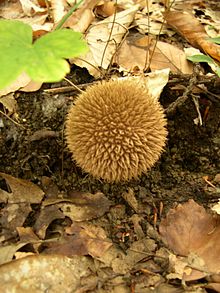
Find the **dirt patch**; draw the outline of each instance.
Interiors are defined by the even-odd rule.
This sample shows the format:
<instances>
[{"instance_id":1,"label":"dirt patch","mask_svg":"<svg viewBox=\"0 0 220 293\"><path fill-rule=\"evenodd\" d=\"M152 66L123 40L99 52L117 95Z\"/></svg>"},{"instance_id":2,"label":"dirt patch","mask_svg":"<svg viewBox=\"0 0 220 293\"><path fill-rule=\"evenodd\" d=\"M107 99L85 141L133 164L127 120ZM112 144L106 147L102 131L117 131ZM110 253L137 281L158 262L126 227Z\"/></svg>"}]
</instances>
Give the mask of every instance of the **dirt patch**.
<instances>
[{"instance_id":1,"label":"dirt patch","mask_svg":"<svg viewBox=\"0 0 220 293\"><path fill-rule=\"evenodd\" d=\"M42 176L52 177L62 190L74 189L93 192L100 190L112 197L120 197L121 192L128 187L134 187L141 198L151 196L153 200L177 201L186 200L190 197L207 202L209 196L204 189L206 184L202 177L207 175L213 178L220 168L219 156L220 152L219 146L220 128L220 106L218 101L211 101L206 95L200 99L200 109L203 120L203 126L196 125L194 121L198 116L194 103L190 98L175 114L168 118L168 127L169 135L166 148L160 160L152 170L138 180L121 184L111 184L96 180L87 174L83 173L71 160L71 155L66 147L64 132L64 126L66 114L73 101L75 93L71 94L48 95L42 91L32 94L21 93L17 100L18 104L17 114L19 126L2 115L1 139L0 146L1 165L0 170L17 177L28 179L40 183ZM176 98L167 85L161 97L161 101L165 109Z\"/></svg>"},{"instance_id":2,"label":"dirt patch","mask_svg":"<svg viewBox=\"0 0 220 293\"><path fill-rule=\"evenodd\" d=\"M108 236L124 251L130 248L138 238L133 219L136 211L122 196L124 192L132 190L141 208L142 221L140 222L144 235L158 242L156 230L149 229L149 224L157 225L159 221L156 221L155 215L158 214L162 203L163 207L163 214L177 203L184 202L191 198L205 206L217 199L219 195L210 189L203 177L208 175L210 182L220 170L220 104L218 99L204 93L199 100L200 112L204 125L197 125L195 119L199 116L192 98L188 98L184 105L177 109L175 114L168 116L168 128L169 134L166 148L161 158L153 168L145 175L128 183L118 184L111 184L93 178L89 175L84 173L74 163L66 146L64 128L66 114L74 99L76 93L52 95L45 94L42 90L36 93L27 94L21 93L17 99L18 106L17 113L17 124L1 114L0 143L0 171L20 178L27 179L44 188L44 179L49 177L58 187L60 192L87 191L92 193L103 192L112 203L112 207L109 213L103 218L97 219L96 224L104 228ZM168 83L161 96L161 103L166 108L183 93L172 90ZM153 269L163 274L163 262L152 265ZM218 94L218 88L209 83L213 93ZM30 225L35 219L32 214L26 223ZM153 241L151 254L155 249ZM69 224L65 221L62 225Z\"/></svg>"}]
</instances>

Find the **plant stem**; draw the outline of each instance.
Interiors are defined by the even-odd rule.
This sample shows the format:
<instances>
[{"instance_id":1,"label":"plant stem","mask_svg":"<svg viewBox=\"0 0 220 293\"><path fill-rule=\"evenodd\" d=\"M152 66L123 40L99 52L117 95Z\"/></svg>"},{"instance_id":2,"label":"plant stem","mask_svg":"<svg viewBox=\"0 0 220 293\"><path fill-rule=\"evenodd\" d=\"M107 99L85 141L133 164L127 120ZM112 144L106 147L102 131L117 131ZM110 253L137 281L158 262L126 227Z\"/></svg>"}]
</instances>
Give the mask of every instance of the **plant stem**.
<instances>
[{"instance_id":1,"label":"plant stem","mask_svg":"<svg viewBox=\"0 0 220 293\"><path fill-rule=\"evenodd\" d=\"M81 0L76 4L69 10L67 14L65 14L58 24L55 29L55 31L61 29L64 24L67 20L72 14L80 5L83 1L84 0Z\"/></svg>"}]
</instances>

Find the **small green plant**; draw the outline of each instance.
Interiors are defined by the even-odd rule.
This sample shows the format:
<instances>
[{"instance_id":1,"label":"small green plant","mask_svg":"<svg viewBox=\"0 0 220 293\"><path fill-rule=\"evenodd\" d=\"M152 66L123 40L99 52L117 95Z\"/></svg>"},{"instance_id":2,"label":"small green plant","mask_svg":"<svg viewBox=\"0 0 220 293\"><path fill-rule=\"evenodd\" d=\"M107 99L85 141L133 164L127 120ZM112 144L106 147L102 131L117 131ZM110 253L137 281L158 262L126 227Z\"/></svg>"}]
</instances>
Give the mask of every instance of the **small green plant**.
<instances>
[{"instance_id":1,"label":"small green plant","mask_svg":"<svg viewBox=\"0 0 220 293\"><path fill-rule=\"evenodd\" d=\"M215 73L220 77L220 67L210 56L200 53L202 54L198 54L191 56L187 57L187 59L195 63L202 62L204 62L210 65ZM220 37L215 37L217 38L209 38L208 40L211 42L218 44L220 44Z\"/></svg>"},{"instance_id":2,"label":"small green plant","mask_svg":"<svg viewBox=\"0 0 220 293\"><path fill-rule=\"evenodd\" d=\"M33 42L32 35L32 27L19 21L9 20L0 20L0 88L1 89L7 86L17 78L23 72L27 73L33 81L44 82L56 82L61 80L70 70L69 63L64 59L76 57L84 53L88 50L86 42L82 38L81 33L66 29L59 29L45 35Z\"/></svg>"}]
</instances>

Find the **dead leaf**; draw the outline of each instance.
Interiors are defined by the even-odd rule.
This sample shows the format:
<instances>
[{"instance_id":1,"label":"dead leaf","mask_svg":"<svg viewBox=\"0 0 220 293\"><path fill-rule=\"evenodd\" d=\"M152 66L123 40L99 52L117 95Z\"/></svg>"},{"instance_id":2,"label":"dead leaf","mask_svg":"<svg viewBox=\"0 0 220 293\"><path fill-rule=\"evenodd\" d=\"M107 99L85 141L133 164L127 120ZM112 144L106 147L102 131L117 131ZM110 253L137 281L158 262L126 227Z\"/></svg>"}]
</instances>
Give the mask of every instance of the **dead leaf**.
<instances>
[{"instance_id":1,"label":"dead leaf","mask_svg":"<svg viewBox=\"0 0 220 293\"><path fill-rule=\"evenodd\" d=\"M212 208L213 211L220 215L220 199L219 199L217 204L215 204Z\"/></svg>"},{"instance_id":2,"label":"dead leaf","mask_svg":"<svg viewBox=\"0 0 220 293\"><path fill-rule=\"evenodd\" d=\"M91 224L81 223L73 223L71 227L67 227L66 232L70 235L66 235L62 238L55 242L53 241L45 243L44 253L51 254L60 254L71 257L74 255L90 255L94 257L99 257L103 254L112 246L112 242L107 238L104 230Z\"/></svg>"},{"instance_id":3,"label":"dead leaf","mask_svg":"<svg viewBox=\"0 0 220 293\"><path fill-rule=\"evenodd\" d=\"M124 199L133 210L137 213L139 210L138 202L135 196L134 190L132 188L128 188L128 191L123 193L122 192L122 196Z\"/></svg>"},{"instance_id":4,"label":"dead leaf","mask_svg":"<svg viewBox=\"0 0 220 293\"><path fill-rule=\"evenodd\" d=\"M100 1L95 10L96 14L101 16L104 17L108 17L114 14L116 9L116 6L114 2L106 1L102 1L101 3Z\"/></svg>"},{"instance_id":5,"label":"dead leaf","mask_svg":"<svg viewBox=\"0 0 220 293\"><path fill-rule=\"evenodd\" d=\"M90 0L86 1L83 1L83 3L80 7L80 8L75 11L68 19L65 23L64 26L64 27L68 27L78 32L84 33L89 26L91 24L95 17L93 11L99 0Z\"/></svg>"},{"instance_id":6,"label":"dead leaf","mask_svg":"<svg viewBox=\"0 0 220 293\"><path fill-rule=\"evenodd\" d=\"M2 292L15 292L19 293L38 292L44 292L48 291L55 293L65 292L66 293L76 292L77 289L81 287L80 282L81 278L89 275L92 265L92 261L85 257L76 257L71 258L60 256L42 255L36 256L28 256L0 266L0 286Z\"/></svg>"},{"instance_id":7,"label":"dead leaf","mask_svg":"<svg viewBox=\"0 0 220 293\"><path fill-rule=\"evenodd\" d=\"M209 41L208 40L209 37L204 28L196 18L191 14L187 12L170 11L165 14L165 16L166 22L172 27L180 34L193 46L197 48L202 49L205 53L210 55L213 58L219 61L220 61L220 45L218 45Z\"/></svg>"},{"instance_id":8,"label":"dead leaf","mask_svg":"<svg viewBox=\"0 0 220 293\"><path fill-rule=\"evenodd\" d=\"M71 220L76 221L83 221L93 219L101 216L109 210L111 203L105 196L102 192L98 192L95 194L79 192L70 192L69 194L70 198L71 199L66 202L58 204L64 215L70 218Z\"/></svg>"},{"instance_id":9,"label":"dead leaf","mask_svg":"<svg viewBox=\"0 0 220 293\"><path fill-rule=\"evenodd\" d=\"M116 15L111 16L102 21L96 23L90 27L86 36L86 40L89 46L89 51L86 55L79 59L72 60L75 64L82 67L86 67L90 73L94 76L98 77L100 75L100 71L95 68L99 68L107 69L111 62L114 54L116 53L118 47L130 24L133 20L139 5L135 5L129 9L116 13Z\"/></svg>"},{"instance_id":10,"label":"dead leaf","mask_svg":"<svg viewBox=\"0 0 220 293\"><path fill-rule=\"evenodd\" d=\"M204 265L199 278L205 276L218 274L220 270L220 247L218 244L220 241L220 227L218 219L206 212L204 208L193 201L194 200L189 200L187 203L178 205L175 209L171 209L167 215L162 221L159 229L163 240L176 254L189 257L192 253L196 256L193 261L194 265L200 258L204 263ZM195 279L196 270L192 270L192 274L183 276L185 280L191 280Z\"/></svg>"},{"instance_id":11,"label":"dead leaf","mask_svg":"<svg viewBox=\"0 0 220 293\"><path fill-rule=\"evenodd\" d=\"M16 113L17 105L17 101L15 99L14 94L10 93L5 96L0 97L0 102L5 108L8 112L9 117L10 116L15 113Z\"/></svg>"},{"instance_id":12,"label":"dead leaf","mask_svg":"<svg viewBox=\"0 0 220 293\"><path fill-rule=\"evenodd\" d=\"M39 241L39 239L35 233L34 233L32 228L30 227L19 227L15 228L17 229L20 241L21 242L30 243L34 242Z\"/></svg>"},{"instance_id":13,"label":"dead leaf","mask_svg":"<svg viewBox=\"0 0 220 293\"><path fill-rule=\"evenodd\" d=\"M17 250L18 250L27 244L28 243L19 243L17 244L7 245L0 247L0 271L1 269L1 265L10 262L12 260ZM1 287L1 282L0 285Z\"/></svg>"},{"instance_id":14,"label":"dead leaf","mask_svg":"<svg viewBox=\"0 0 220 293\"><path fill-rule=\"evenodd\" d=\"M14 204L9 204L4 207L1 211L0 226L1 224L3 234L5 239L4 240L10 239L11 238L15 238L17 235L17 230L16 232L17 227L22 227L26 219L32 210L30 203L12 203Z\"/></svg>"},{"instance_id":15,"label":"dead leaf","mask_svg":"<svg viewBox=\"0 0 220 293\"><path fill-rule=\"evenodd\" d=\"M22 73L19 77L8 86L5 88L0 90L0 97L16 91L23 87L25 87L31 80L30 78L26 73Z\"/></svg>"},{"instance_id":16,"label":"dead leaf","mask_svg":"<svg viewBox=\"0 0 220 293\"><path fill-rule=\"evenodd\" d=\"M0 201L2 202L15 203L40 203L43 197L44 193L38 186L34 184L29 181L22 179L16 178L10 175L4 173L0 173L0 176L6 181L7 187L7 191L0 189Z\"/></svg>"},{"instance_id":17,"label":"dead leaf","mask_svg":"<svg viewBox=\"0 0 220 293\"><path fill-rule=\"evenodd\" d=\"M63 17L66 14L65 9L64 1L62 0L53 0L49 1L51 2L51 9L53 17L54 22L55 24L59 22Z\"/></svg>"},{"instance_id":18,"label":"dead leaf","mask_svg":"<svg viewBox=\"0 0 220 293\"><path fill-rule=\"evenodd\" d=\"M53 220L60 219L64 219L65 217L65 215L60 211L58 206L54 205L50 206L47 206L42 208L36 221L34 225L34 229L37 235L42 239L44 239L46 234L46 230Z\"/></svg>"},{"instance_id":19,"label":"dead leaf","mask_svg":"<svg viewBox=\"0 0 220 293\"><path fill-rule=\"evenodd\" d=\"M157 42L150 38L146 37L142 37L137 39L137 36L133 36L131 35L122 45L116 54L114 62L116 62L121 68L121 70L125 70L130 72L134 72L137 66L141 72L144 68L149 66L152 71L156 70L160 70L169 68L173 73L178 73L191 74L193 66L192 66L191 62L187 61L184 51L181 50L173 45L160 41Z\"/></svg>"},{"instance_id":20,"label":"dead leaf","mask_svg":"<svg viewBox=\"0 0 220 293\"><path fill-rule=\"evenodd\" d=\"M25 15L30 16L35 15L33 14L45 12L45 8L43 8L39 5L37 1L31 0L19 0L22 6L23 11Z\"/></svg>"},{"instance_id":21,"label":"dead leaf","mask_svg":"<svg viewBox=\"0 0 220 293\"><path fill-rule=\"evenodd\" d=\"M20 91L25 92L34 92L40 89L42 85L42 83L40 82L36 82L31 80L28 84L20 88Z\"/></svg>"}]
</instances>

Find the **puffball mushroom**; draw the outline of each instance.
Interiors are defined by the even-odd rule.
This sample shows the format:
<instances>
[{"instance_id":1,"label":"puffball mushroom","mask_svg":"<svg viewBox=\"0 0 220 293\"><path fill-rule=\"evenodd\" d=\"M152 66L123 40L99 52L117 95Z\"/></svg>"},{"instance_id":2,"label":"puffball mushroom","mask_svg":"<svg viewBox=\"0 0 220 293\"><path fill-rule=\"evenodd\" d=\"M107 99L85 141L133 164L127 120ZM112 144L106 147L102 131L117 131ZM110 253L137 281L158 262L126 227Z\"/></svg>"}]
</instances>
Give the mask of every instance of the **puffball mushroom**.
<instances>
[{"instance_id":1,"label":"puffball mushroom","mask_svg":"<svg viewBox=\"0 0 220 293\"><path fill-rule=\"evenodd\" d=\"M68 146L73 155L73 158L82 169L97 178L101 178L109 182L127 181L137 177L151 168L159 158L165 146L167 134L166 121L163 109L158 100L152 97L144 87L135 80L114 80L101 82L88 88L86 91L79 95L68 114L66 124L66 137Z\"/></svg>"}]
</instances>

